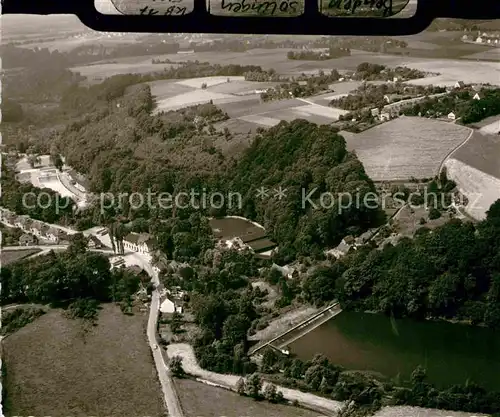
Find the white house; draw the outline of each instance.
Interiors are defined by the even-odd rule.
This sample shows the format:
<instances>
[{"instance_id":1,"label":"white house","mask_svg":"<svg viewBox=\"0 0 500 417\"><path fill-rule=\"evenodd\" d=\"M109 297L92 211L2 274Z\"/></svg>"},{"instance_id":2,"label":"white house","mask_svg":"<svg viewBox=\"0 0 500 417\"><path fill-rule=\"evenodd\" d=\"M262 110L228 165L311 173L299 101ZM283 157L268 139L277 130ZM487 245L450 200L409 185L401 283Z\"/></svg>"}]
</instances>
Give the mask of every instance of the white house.
<instances>
[{"instance_id":1,"label":"white house","mask_svg":"<svg viewBox=\"0 0 500 417\"><path fill-rule=\"evenodd\" d=\"M483 42L483 38L482 37L478 37L476 40L476 43L482 43Z\"/></svg>"},{"instance_id":2,"label":"white house","mask_svg":"<svg viewBox=\"0 0 500 417\"><path fill-rule=\"evenodd\" d=\"M449 120L456 120L456 114L454 112L450 112L452 113L449 113L447 117L448 117Z\"/></svg>"},{"instance_id":3,"label":"white house","mask_svg":"<svg viewBox=\"0 0 500 417\"><path fill-rule=\"evenodd\" d=\"M380 114L380 117L379 115L381 121L389 121L391 118L390 113L386 112L384 112Z\"/></svg>"},{"instance_id":4,"label":"white house","mask_svg":"<svg viewBox=\"0 0 500 417\"><path fill-rule=\"evenodd\" d=\"M127 250L143 254L149 256L153 253L155 244L155 239L150 234L146 233L130 233L124 238L123 243L124 249Z\"/></svg>"},{"instance_id":5,"label":"white house","mask_svg":"<svg viewBox=\"0 0 500 417\"><path fill-rule=\"evenodd\" d=\"M481 98L479 94L480 93L476 93L473 98L475 100L481 100Z\"/></svg>"},{"instance_id":6,"label":"white house","mask_svg":"<svg viewBox=\"0 0 500 417\"><path fill-rule=\"evenodd\" d=\"M454 87L458 89L459 88L463 88L465 87L465 83L462 81L457 81L454 86Z\"/></svg>"},{"instance_id":7,"label":"white house","mask_svg":"<svg viewBox=\"0 0 500 417\"><path fill-rule=\"evenodd\" d=\"M181 313L182 315L183 309L182 304L178 302L178 301L167 296L160 306L160 310L162 313L173 314L174 312Z\"/></svg>"}]
</instances>

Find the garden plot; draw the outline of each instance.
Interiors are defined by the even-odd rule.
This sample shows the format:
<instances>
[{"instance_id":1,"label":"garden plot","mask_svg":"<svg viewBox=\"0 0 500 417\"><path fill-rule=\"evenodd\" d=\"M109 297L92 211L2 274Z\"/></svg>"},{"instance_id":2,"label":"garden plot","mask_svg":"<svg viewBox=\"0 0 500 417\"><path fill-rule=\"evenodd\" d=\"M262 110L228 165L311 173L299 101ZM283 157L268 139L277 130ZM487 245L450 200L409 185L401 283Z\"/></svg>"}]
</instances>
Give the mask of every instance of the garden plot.
<instances>
[{"instance_id":1,"label":"garden plot","mask_svg":"<svg viewBox=\"0 0 500 417\"><path fill-rule=\"evenodd\" d=\"M428 119L412 117L402 117L367 130L361 134L353 135L348 142L348 148L355 151L363 164L368 175L375 181L386 181L407 180L413 178L428 178L436 175L443 160L448 156L450 152L465 141L472 134L470 129L456 124Z\"/></svg>"}]
</instances>

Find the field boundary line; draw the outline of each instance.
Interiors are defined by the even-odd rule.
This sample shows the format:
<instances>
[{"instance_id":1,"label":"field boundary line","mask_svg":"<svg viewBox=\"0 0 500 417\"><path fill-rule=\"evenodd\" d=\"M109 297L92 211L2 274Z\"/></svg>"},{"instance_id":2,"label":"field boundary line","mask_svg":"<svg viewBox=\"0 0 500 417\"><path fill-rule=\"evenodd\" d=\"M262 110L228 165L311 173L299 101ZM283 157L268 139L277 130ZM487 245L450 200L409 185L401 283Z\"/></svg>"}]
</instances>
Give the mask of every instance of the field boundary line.
<instances>
[{"instance_id":1,"label":"field boundary line","mask_svg":"<svg viewBox=\"0 0 500 417\"><path fill-rule=\"evenodd\" d=\"M468 137L460 144L458 145L449 152L442 161L439 167L437 174L439 176L441 173L447 160L457 151L467 144L469 140L473 137L475 132L476 132L473 128L467 127L466 128L470 130Z\"/></svg>"}]
</instances>

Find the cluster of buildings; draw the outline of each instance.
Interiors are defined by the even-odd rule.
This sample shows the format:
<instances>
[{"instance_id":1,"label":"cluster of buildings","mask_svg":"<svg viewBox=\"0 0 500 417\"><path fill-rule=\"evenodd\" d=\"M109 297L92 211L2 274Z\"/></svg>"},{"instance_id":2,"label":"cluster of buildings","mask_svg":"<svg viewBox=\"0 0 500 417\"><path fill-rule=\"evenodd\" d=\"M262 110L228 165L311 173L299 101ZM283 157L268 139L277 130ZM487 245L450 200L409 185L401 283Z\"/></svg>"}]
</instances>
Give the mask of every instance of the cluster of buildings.
<instances>
[{"instance_id":1,"label":"cluster of buildings","mask_svg":"<svg viewBox=\"0 0 500 417\"><path fill-rule=\"evenodd\" d=\"M69 234L60 229L40 221L31 219L28 215L19 215L6 209L1 208L1 219L2 223L9 227L21 229L24 232L19 239L19 245L24 246L36 245L41 241L45 243L58 244L69 242Z\"/></svg>"},{"instance_id":2,"label":"cluster of buildings","mask_svg":"<svg viewBox=\"0 0 500 417\"><path fill-rule=\"evenodd\" d=\"M360 247L364 245L373 237L375 232L372 229L355 238L351 235L344 237L338 246L333 249L326 251L326 255L336 257L334 258L339 259L344 256L352 250L356 250Z\"/></svg>"},{"instance_id":3,"label":"cluster of buildings","mask_svg":"<svg viewBox=\"0 0 500 417\"><path fill-rule=\"evenodd\" d=\"M476 37L465 35L461 38L465 42L474 42L478 44L481 44L495 46L500 46L500 34L498 34L478 33L477 37Z\"/></svg>"}]
</instances>

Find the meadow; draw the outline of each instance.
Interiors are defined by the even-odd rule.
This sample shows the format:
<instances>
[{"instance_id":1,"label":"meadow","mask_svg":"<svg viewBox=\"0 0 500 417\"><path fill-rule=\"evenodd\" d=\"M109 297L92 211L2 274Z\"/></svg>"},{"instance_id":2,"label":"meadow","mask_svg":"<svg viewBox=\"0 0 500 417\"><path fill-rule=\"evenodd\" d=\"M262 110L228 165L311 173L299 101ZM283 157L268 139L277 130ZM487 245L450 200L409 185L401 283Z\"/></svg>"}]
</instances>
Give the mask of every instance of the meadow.
<instances>
[{"instance_id":1,"label":"meadow","mask_svg":"<svg viewBox=\"0 0 500 417\"><path fill-rule=\"evenodd\" d=\"M436 175L443 161L449 154L454 149L465 141L471 133L470 129L453 123L416 117L401 117L358 134L354 134L346 137L348 149L354 150L363 164L368 175L375 181L388 181L407 180L413 178L428 178Z\"/></svg>"},{"instance_id":2,"label":"meadow","mask_svg":"<svg viewBox=\"0 0 500 417\"><path fill-rule=\"evenodd\" d=\"M184 413L185 417L217 417L224 416L228 417L249 416L284 417L319 417L319 413L304 409L286 405L272 404L264 401L259 402L249 398L239 396L238 394L225 389L212 386L189 379L177 379L175 383Z\"/></svg>"},{"instance_id":3,"label":"meadow","mask_svg":"<svg viewBox=\"0 0 500 417\"><path fill-rule=\"evenodd\" d=\"M21 329L4 340L3 358L6 369L6 384L7 396L4 400L5 415L30 415L73 416L94 415L116 417L128 415L147 416L165 416L166 412L159 384L145 335L146 315L138 314L131 316L123 315L118 306L106 305L100 313L97 326L84 325L81 321L65 318L62 311L53 310Z\"/></svg>"}]
</instances>

